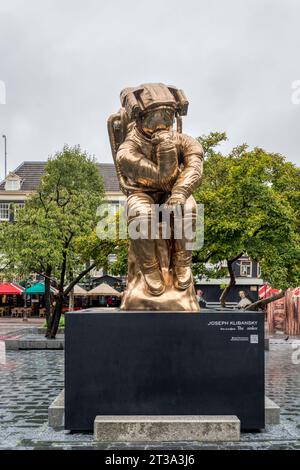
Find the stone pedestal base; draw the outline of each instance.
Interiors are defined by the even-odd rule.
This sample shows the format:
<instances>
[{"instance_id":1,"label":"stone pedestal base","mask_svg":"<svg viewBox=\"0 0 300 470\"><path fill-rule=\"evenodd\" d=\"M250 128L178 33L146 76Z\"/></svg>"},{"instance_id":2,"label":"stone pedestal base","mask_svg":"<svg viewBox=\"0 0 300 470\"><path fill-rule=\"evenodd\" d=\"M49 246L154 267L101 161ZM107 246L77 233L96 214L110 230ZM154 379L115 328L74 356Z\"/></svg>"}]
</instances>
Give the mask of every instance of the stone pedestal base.
<instances>
[{"instance_id":1,"label":"stone pedestal base","mask_svg":"<svg viewBox=\"0 0 300 470\"><path fill-rule=\"evenodd\" d=\"M48 424L50 428L57 429L62 429L64 426L64 415L65 411L64 394L64 390L62 390L49 407L48 410ZM280 407L276 403L266 396L265 399L265 424L269 425L273 425L280 424Z\"/></svg>"},{"instance_id":2,"label":"stone pedestal base","mask_svg":"<svg viewBox=\"0 0 300 470\"><path fill-rule=\"evenodd\" d=\"M280 408L274 401L267 397L265 397L265 423L269 425L275 425L280 424Z\"/></svg>"},{"instance_id":3,"label":"stone pedestal base","mask_svg":"<svg viewBox=\"0 0 300 470\"><path fill-rule=\"evenodd\" d=\"M210 442L225 441L240 441L240 420L235 416L97 416L94 423L94 440L104 442L148 442L167 441L171 442L186 441Z\"/></svg>"},{"instance_id":4,"label":"stone pedestal base","mask_svg":"<svg viewBox=\"0 0 300 470\"><path fill-rule=\"evenodd\" d=\"M64 421L65 403L64 390L62 390L49 407L48 410L48 423L49 427L50 427L57 430L65 428L64 427Z\"/></svg>"}]
</instances>

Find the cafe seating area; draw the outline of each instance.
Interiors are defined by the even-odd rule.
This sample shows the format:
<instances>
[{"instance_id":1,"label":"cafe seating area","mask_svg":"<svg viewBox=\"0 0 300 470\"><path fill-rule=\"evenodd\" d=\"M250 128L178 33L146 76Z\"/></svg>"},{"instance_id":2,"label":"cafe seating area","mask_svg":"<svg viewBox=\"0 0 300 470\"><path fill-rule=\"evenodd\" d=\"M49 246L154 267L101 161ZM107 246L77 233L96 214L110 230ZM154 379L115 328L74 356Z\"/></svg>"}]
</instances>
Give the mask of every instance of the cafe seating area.
<instances>
[{"instance_id":1,"label":"cafe seating area","mask_svg":"<svg viewBox=\"0 0 300 470\"><path fill-rule=\"evenodd\" d=\"M11 308L11 317L16 317L23 318L25 317L30 318L32 314L32 308L30 307L15 307Z\"/></svg>"},{"instance_id":2,"label":"cafe seating area","mask_svg":"<svg viewBox=\"0 0 300 470\"><path fill-rule=\"evenodd\" d=\"M0 307L0 317L22 318L30 318L34 313L36 317L36 314L33 308L31 307L17 307L4 306ZM44 308L39 308L38 311L38 317L40 318L44 318L46 314L46 309Z\"/></svg>"}]
</instances>

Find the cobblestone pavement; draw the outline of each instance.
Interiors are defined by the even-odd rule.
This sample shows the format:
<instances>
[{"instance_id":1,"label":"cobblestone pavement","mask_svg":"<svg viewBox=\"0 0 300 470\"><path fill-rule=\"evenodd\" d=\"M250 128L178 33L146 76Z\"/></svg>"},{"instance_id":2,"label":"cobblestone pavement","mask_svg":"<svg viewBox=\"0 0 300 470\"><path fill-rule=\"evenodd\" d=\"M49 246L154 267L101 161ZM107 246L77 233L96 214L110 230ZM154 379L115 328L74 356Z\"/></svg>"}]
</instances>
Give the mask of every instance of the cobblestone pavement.
<instances>
[{"instance_id":1,"label":"cobblestone pavement","mask_svg":"<svg viewBox=\"0 0 300 470\"><path fill-rule=\"evenodd\" d=\"M6 363L0 364L0 449L58 449L151 449L156 450L181 449L185 450L208 449L300 449L300 424L299 420L300 410L300 340L295 344L281 340L271 342L270 351L266 353L266 394L282 407L281 424L272 427L268 426L263 432L243 433L240 443L206 444L194 442L147 444L108 444L94 443L92 434L72 434L66 431L54 431L48 428L47 421L47 410L49 405L63 388L63 351L8 351L6 355Z\"/></svg>"}]
</instances>

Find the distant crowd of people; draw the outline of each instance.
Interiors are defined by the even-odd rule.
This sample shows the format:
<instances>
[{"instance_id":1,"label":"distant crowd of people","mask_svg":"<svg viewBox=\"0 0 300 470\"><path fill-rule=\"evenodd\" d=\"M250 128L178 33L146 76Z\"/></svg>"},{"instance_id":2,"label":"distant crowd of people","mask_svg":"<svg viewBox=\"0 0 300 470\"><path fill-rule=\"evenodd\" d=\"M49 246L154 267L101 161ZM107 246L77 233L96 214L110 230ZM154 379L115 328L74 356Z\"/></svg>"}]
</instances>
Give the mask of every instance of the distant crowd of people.
<instances>
[{"instance_id":1,"label":"distant crowd of people","mask_svg":"<svg viewBox=\"0 0 300 470\"><path fill-rule=\"evenodd\" d=\"M245 310L247 307L253 303L253 300L252 300L247 292L243 290L242 290L240 291L239 292L239 300L237 304L237 308L241 310ZM196 293L197 300L200 307L201 308L206 308L207 304L204 298L204 293L202 290L198 289Z\"/></svg>"}]
</instances>

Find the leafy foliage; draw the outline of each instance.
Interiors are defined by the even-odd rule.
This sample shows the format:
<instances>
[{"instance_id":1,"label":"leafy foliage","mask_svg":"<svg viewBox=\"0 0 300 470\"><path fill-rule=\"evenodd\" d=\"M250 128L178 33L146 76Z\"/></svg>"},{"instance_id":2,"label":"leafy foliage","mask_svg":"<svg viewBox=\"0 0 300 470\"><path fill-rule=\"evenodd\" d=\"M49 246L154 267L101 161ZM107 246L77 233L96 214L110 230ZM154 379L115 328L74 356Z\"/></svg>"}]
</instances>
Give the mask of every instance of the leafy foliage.
<instances>
[{"instance_id":1,"label":"leafy foliage","mask_svg":"<svg viewBox=\"0 0 300 470\"><path fill-rule=\"evenodd\" d=\"M23 209L19 210L14 224L2 224L0 230L0 239L5 260L6 269L11 275L28 275L32 271L44 274L47 280L50 276L56 280L60 295L56 310L50 323L49 335L55 336L59 321L64 293L70 290L70 286L64 291L65 281L76 282L86 273L91 259L95 260L92 266L102 262L102 256L98 259L92 258L95 253L88 250L80 250L79 237L92 237L97 221L96 212L103 199L104 193L103 182L94 160L78 147L71 147L65 146L62 151L58 153L48 160L45 171L36 193L29 197ZM101 245L99 238L97 243Z\"/></svg>"},{"instance_id":2,"label":"leafy foliage","mask_svg":"<svg viewBox=\"0 0 300 470\"><path fill-rule=\"evenodd\" d=\"M299 169L289 162L281 155L267 152L259 147L249 150L246 144L236 147L227 156L216 151L216 146L226 138L225 134L215 133L199 138L206 151L203 182L195 194L196 200L205 206L205 240L203 248L194 255L194 274L205 274L205 262L214 264L213 276L224 275L224 268L219 269L220 262L226 259L228 267L234 259L244 254L261 263L262 277L276 287L282 289L298 285L300 280L299 270L300 260L299 228L300 186ZM206 273L211 278L211 272Z\"/></svg>"}]
</instances>

